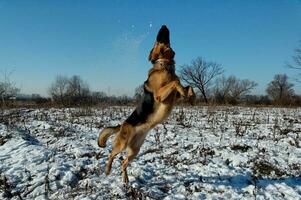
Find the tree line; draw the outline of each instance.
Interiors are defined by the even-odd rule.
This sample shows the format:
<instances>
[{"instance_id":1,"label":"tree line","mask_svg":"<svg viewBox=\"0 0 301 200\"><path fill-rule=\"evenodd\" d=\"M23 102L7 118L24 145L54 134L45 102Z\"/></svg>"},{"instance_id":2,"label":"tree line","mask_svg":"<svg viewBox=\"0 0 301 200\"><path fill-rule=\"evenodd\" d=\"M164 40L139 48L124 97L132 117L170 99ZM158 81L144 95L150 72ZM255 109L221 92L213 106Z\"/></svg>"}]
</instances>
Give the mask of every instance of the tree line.
<instances>
[{"instance_id":1,"label":"tree line","mask_svg":"<svg viewBox=\"0 0 301 200\"><path fill-rule=\"evenodd\" d=\"M197 95L197 102L208 104L228 104L235 105L239 104L254 105L264 105L301 106L301 97L294 92L293 85L286 74L279 74L275 75L273 80L266 86L266 95L252 95L251 93L257 85L256 82L246 79L240 79L232 75L227 77L223 75L223 71L219 64L204 61L202 58L198 58L193 61L191 65L183 65L179 71L179 75L183 82L183 85L188 84L194 87ZM105 92L99 91L91 91L87 82L83 81L81 77L77 75L70 77L58 75L48 89L49 99L36 94L24 97L20 96L17 100L24 102L33 102L38 105L44 104L58 106L65 106L69 107L76 106L109 105L132 105L138 102L143 96L143 86L141 85L135 89L135 93L133 97L124 96L108 96ZM18 94L19 90L11 81L6 81L5 84L1 82L0 83L1 107L6 106L15 101L14 97Z\"/></svg>"},{"instance_id":2,"label":"tree line","mask_svg":"<svg viewBox=\"0 0 301 200\"><path fill-rule=\"evenodd\" d=\"M285 74L276 74L271 82L266 86L266 95L251 95L251 92L255 89L258 84L254 81L246 79L240 79L232 75L228 77L223 75L224 71L220 64L209 62L200 57L198 57L192 61L190 65L182 65L179 73L180 77L184 83L193 86L199 94L199 101L207 103L224 104L231 104L233 105L241 103L254 104L263 104L267 105L271 104L278 105L300 105L301 98L295 92L293 88L294 84L290 83L288 76Z\"/></svg>"},{"instance_id":3,"label":"tree line","mask_svg":"<svg viewBox=\"0 0 301 200\"><path fill-rule=\"evenodd\" d=\"M49 88L48 92L52 100L57 104L67 106L95 105L100 103L105 104L124 105L128 104L132 102L132 98L125 96L126 95L120 96L107 96L106 93L102 92L95 91L91 91L88 84L82 80L81 76L75 75L69 78L65 76L58 75L53 82Z\"/></svg>"}]
</instances>

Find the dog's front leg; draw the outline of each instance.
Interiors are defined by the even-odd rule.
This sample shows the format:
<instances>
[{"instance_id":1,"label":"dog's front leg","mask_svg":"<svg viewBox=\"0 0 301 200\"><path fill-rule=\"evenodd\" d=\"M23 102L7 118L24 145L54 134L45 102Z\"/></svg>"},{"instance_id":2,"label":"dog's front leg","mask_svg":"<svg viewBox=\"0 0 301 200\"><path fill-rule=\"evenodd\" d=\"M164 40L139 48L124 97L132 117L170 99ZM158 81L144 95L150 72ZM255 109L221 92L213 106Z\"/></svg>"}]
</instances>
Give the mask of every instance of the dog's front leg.
<instances>
[{"instance_id":1,"label":"dog's front leg","mask_svg":"<svg viewBox=\"0 0 301 200\"><path fill-rule=\"evenodd\" d=\"M180 85L179 81L173 81L162 87L154 94L155 96L155 100L159 102L163 102L172 92L176 90L176 91L180 93L182 97L183 96L186 97L187 92L185 92L185 89Z\"/></svg>"},{"instance_id":2,"label":"dog's front leg","mask_svg":"<svg viewBox=\"0 0 301 200\"><path fill-rule=\"evenodd\" d=\"M196 96L194 91L192 87L191 86L187 86L186 88L185 86L185 90L187 94L188 100L191 105L194 105L195 104Z\"/></svg>"}]
</instances>

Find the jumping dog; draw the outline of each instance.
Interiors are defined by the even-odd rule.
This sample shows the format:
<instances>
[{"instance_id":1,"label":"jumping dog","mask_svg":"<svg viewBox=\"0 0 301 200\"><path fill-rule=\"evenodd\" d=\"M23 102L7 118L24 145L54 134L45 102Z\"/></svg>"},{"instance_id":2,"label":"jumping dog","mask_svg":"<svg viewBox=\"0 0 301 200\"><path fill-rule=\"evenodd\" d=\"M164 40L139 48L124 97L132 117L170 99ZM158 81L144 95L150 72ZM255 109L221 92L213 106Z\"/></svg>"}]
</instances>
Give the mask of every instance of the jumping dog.
<instances>
[{"instance_id":1,"label":"jumping dog","mask_svg":"<svg viewBox=\"0 0 301 200\"><path fill-rule=\"evenodd\" d=\"M164 24L159 31L154 46L149 55L149 61L154 65L149 71L147 80L144 83L144 93L140 103L128 118L120 125L113 127L104 128L99 134L98 143L99 147L105 147L108 137L116 133L116 136L112 146L112 150L107 162L105 171L106 175L109 175L113 161L117 154L127 149L128 156L122 161L122 170L123 182L127 184L128 182L127 167L139 152L148 132L158 124L165 120L170 114L172 109L177 101L182 97L188 98L192 104L195 98L195 94L191 86L185 87L182 86L178 77L175 72L175 63L174 59L175 53L170 46L169 31L167 27Z\"/></svg>"}]
</instances>

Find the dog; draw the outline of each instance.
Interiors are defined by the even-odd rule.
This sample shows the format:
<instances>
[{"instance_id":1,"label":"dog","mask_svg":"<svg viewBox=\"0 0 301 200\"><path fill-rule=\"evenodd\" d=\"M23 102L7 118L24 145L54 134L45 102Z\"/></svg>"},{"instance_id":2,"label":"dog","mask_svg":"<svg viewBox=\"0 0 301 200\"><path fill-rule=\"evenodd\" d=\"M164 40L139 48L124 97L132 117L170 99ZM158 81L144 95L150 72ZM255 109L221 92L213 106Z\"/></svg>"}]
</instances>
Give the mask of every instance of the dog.
<instances>
[{"instance_id":1,"label":"dog","mask_svg":"<svg viewBox=\"0 0 301 200\"><path fill-rule=\"evenodd\" d=\"M179 79L175 72L175 60L174 62L175 53L170 46L169 31L167 27L164 24L159 31L154 46L149 55L149 61L154 65L149 71L147 80L144 83L144 93L141 101L129 117L120 125L113 127L104 128L100 133L98 139L98 145L103 148L106 147L106 142L110 135L117 134L112 145L112 149L107 162L105 171L106 175L110 174L112 163L117 154L127 149L128 156L122 161L122 173L123 181L126 185L129 182L127 172L127 167L132 160L136 157L146 137L148 132L158 124L164 121L170 114L176 102L183 97L188 98L192 104L196 96L193 90L190 86L184 88L181 84Z\"/></svg>"}]
</instances>

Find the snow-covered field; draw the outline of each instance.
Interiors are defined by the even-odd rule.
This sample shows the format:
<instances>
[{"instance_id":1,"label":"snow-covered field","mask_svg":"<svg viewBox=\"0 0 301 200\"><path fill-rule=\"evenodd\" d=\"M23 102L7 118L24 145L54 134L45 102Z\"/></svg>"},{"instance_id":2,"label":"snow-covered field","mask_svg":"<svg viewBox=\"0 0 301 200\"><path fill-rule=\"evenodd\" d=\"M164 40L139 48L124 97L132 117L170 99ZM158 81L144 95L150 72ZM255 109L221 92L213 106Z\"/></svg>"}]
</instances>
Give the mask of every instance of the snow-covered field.
<instances>
[{"instance_id":1,"label":"snow-covered field","mask_svg":"<svg viewBox=\"0 0 301 200\"><path fill-rule=\"evenodd\" d=\"M128 186L122 185L121 168L121 161L125 154L121 154L115 159L110 176L106 177L104 173L105 163L111 148L112 137L106 149L100 149L96 142L99 132L103 126L115 125L123 121L132 111L133 107L109 107L94 109L81 108L75 109L15 109L3 111L0 121L0 199L301 199L301 109L224 107L204 107L176 108L166 122L158 126L149 133L139 155L128 168L130 182Z\"/></svg>"}]
</instances>

